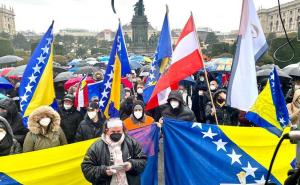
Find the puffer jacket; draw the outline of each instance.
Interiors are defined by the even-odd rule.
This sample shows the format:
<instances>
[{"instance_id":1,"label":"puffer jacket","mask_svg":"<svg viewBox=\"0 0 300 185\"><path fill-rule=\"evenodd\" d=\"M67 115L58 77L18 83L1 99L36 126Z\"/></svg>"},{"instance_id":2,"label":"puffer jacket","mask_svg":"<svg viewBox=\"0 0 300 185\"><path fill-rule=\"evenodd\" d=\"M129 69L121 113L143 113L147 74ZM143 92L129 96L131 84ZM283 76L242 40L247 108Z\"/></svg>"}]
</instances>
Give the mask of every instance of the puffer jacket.
<instances>
[{"instance_id":1,"label":"puffer jacket","mask_svg":"<svg viewBox=\"0 0 300 185\"><path fill-rule=\"evenodd\" d=\"M61 122L61 127L64 132L67 139L68 143L72 143L75 141L75 137L78 126L82 120L83 118L81 114L74 108L67 110L63 108L62 108L60 112Z\"/></svg>"},{"instance_id":2,"label":"puffer jacket","mask_svg":"<svg viewBox=\"0 0 300 185\"><path fill-rule=\"evenodd\" d=\"M110 185L111 179L112 177L107 175L106 172L107 167L113 165L113 163L110 158L110 154L108 146L104 141L99 139L89 148L87 152L81 165L82 170L84 175L86 179L94 185ZM130 162L132 165L132 169L126 173L127 180L129 185L140 185L141 183L140 175L143 171L146 165L147 157L143 152L142 148L138 142L126 134L123 142L121 147L123 159L124 162Z\"/></svg>"},{"instance_id":3,"label":"puffer jacket","mask_svg":"<svg viewBox=\"0 0 300 185\"><path fill-rule=\"evenodd\" d=\"M15 101L9 98L7 99L0 100L0 108L7 110L7 114L2 116L8 121L12 129L15 139L22 145L24 141L26 135L28 131L28 130L23 124L22 120L22 116L19 112L18 114L18 108L16 104L15 105Z\"/></svg>"},{"instance_id":4,"label":"puffer jacket","mask_svg":"<svg viewBox=\"0 0 300 185\"><path fill-rule=\"evenodd\" d=\"M27 134L24 142L23 151L24 152L34 151L49 148L59 146L66 144L67 144L67 141L65 136L61 128L60 127L60 116L55 110L48 106L41 106L33 111L29 116L28 123L29 128L29 132ZM48 131L45 133L42 132L42 126L39 124L39 120L45 116L45 115L50 118L51 118L51 122L48 127Z\"/></svg>"},{"instance_id":5,"label":"puffer jacket","mask_svg":"<svg viewBox=\"0 0 300 185\"><path fill-rule=\"evenodd\" d=\"M181 94L177 91L171 91L168 97L168 103L164 105L160 106L161 113L162 117L172 118L174 119L186 121L195 121L196 119L194 114L192 110L190 110L186 105L185 107L184 102ZM170 105L170 100L173 99L174 99L180 102L179 108L173 109Z\"/></svg>"}]
</instances>

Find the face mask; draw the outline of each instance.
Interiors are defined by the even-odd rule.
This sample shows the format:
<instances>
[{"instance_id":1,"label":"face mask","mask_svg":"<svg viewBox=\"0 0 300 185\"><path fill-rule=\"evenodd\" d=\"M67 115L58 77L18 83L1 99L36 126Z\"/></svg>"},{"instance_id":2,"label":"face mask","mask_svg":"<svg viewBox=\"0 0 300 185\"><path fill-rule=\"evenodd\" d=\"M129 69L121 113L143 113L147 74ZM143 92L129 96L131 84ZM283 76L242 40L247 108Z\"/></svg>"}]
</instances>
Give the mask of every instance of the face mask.
<instances>
[{"instance_id":1,"label":"face mask","mask_svg":"<svg viewBox=\"0 0 300 185\"><path fill-rule=\"evenodd\" d=\"M0 112L0 116L5 117L3 118L7 118L7 112Z\"/></svg>"},{"instance_id":2,"label":"face mask","mask_svg":"<svg viewBox=\"0 0 300 185\"><path fill-rule=\"evenodd\" d=\"M39 122L42 126L46 127L50 124L51 120L51 119L47 117L48 118L42 118Z\"/></svg>"},{"instance_id":3,"label":"face mask","mask_svg":"<svg viewBox=\"0 0 300 185\"><path fill-rule=\"evenodd\" d=\"M179 102L177 101L170 101L170 104L173 109L180 107L179 106Z\"/></svg>"},{"instance_id":4,"label":"face mask","mask_svg":"<svg viewBox=\"0 0 300 185\"><path fill-rule=\"evenodd\" d=\"M72 107L72 105L66 104L64 104L64 108L67 110L71 109Z\"/></svg>"},{"instance_id":5,"label":"face mask","mask_svg":"<svg viewBox=\"0 0 300 185\"><path fill-rule=\"evenodd\" d=\"M182 94L183 94L184 91L183 90L179 90L179 93Z\"/></svg>"},{"instance_id":6,"label":"face mask","mask_svg":"<svg viewBox=\"0 0 300 185\"><path fill-rule=\"evenodd\" d=\"M198 92L199 96L203 96L204 94L204 92L202 90Z\"/></svg>"},{"instance_id":7,"label":"face mask","mask_svg":"<svg viewBox=\"0 0 300 185\"><path fill-rule=\"evenodd\" d=\"M134 116L137 120L138 119L142 118L143 114L143 112L141 111L136 111L134 112Z\"/></svg>"},{"instance_id":8,"label":"face mask","mask_svg":"<svg viewBox=\"0 0 300 185\"><path fill-rule=\"evenodd\" d=\"M0 141L2 141L6 135L6 131L5 130L1 130L3 131L0 131Z\"/></svg>"},{"instance_id":9,"label":"face mask","mask_svg":"<svg viewBox=\"0 0 300 185\"><path fill-rule=\"evenodd\" d=\"M295 85L294 89L295 87L295 90L300 89L300 85Z\"/></svg>"},{"instance_id":10,"label":"face mask","mask_svg":"<svg viewBox=\"0 0 300 185\"><path fill-rule=\"evenodd\" d=\"M210 90L214 91L215 89L216 91L216 87L214 85L210 85Z\"/></svg>"},{"instance_id":11,"label":"face mask","mask_svg":"<svg viewBox=\"0 0 300 185\"><path fill-rule=\"evenodd\" d=\"M91 112L87 112L88 116L90 119L94 119L96 117L97 113L94 111L89 111Z\"/></svg>"},{"instance_id":12,"label":"face mask","mask_svg":"<svg viewBox=\"0 0 300 185\"><path fill-rule=\"evenodd\" d=\"M110 139L115 142L117 142L121 139L122 135L122 133L114 133L110 135Z\"/></svg>"},{"instance_id":13,"label":"face mask","mask_svg":"<svg viewBox=\"0 0 300 185\"><path fill-rule=\"evenodd\" d=\"M205 79L205 78L201 76L200 79L200 81L204 81Z\"/></svg>"},{"instance_id":14,"label":"face mask","mask_svg":"<svg viewBox=\"0 0 300 185\"><path fill-rule=\"evenodd\" d=\"M217 98L217 102L220 104L222 104L226 101L222 98Z\"/></svg>"},{"instance_id":15,"label":"face mask","mask_svg":"<svg viewBox=\"0 0 300 185\"><path fill-rule=\"evenodd\" d=\"M143 94L143 89L142 88L138 88L137 91L138 94Z\"/></svg>"}]
</instances>

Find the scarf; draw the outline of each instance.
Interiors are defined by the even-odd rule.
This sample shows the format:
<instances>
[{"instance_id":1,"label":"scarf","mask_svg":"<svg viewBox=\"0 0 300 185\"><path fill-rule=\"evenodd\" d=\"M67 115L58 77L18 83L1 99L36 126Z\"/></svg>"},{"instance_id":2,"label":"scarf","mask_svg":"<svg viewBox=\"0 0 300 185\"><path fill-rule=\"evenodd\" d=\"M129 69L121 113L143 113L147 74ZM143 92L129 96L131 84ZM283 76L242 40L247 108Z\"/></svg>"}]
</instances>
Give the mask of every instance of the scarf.
<instances>
[{"instance_id":1,"label":"scarf","mask_svg":"<svg viewBox=\"0 0 300 185\"><path fill-rule=\"evenodd\" d=\"M113 142L110 138L109 136L105 135L105 141L108 145L109 150L111 158L113 159L114 165L120 165L124 163L122 155L121 145L123 142L125 138L125 136L123 133L121 139L117 142ZM119 171L117 171L117 173L113 175L111 181L110 185L128 185L126 174L127 173L123 170Z\"/></svg>"}]
</instances>

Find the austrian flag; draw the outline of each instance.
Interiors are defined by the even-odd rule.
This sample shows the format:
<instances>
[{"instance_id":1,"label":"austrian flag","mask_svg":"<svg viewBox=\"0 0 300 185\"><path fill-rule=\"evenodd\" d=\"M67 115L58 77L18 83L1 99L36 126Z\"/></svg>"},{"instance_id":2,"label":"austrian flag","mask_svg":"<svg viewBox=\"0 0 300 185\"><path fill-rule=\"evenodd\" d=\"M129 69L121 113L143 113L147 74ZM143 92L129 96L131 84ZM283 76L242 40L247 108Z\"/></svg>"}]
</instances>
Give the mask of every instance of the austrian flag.
<instances>
[{"instance_id":1,"label":"austrian flag","mask_svg":"<svg viewBox=\"0 0 300 185\"><path fill-rule=\"evenodd\" d=\"M76 92L75 98L74 105L77 109L78 110L80 110L81 107L88 107L88 102L89 104L88 97L88 88L86 78L87 80L87 76L84 76L80 83L79 84L79 85Z\"/></svg>"}]
</instances>

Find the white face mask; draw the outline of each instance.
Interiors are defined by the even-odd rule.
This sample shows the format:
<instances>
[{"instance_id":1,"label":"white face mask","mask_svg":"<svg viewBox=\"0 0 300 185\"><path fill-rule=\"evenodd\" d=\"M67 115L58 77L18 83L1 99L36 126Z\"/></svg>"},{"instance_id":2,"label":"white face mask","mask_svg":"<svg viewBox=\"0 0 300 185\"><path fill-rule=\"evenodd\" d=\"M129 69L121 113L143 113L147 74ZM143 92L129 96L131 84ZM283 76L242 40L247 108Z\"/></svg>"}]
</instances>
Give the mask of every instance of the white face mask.
<instances>
[{"instance_id":1,"label":"white face mask","mask_svg":"<svg viewBox=\"0 0 300 185\"><path fill-rule=\"evenodd\" d=\"M170 101L170 104L173 109L180 107L179 106L179 102L177 101Z\"/></svg>"},{"instance_id":2,"label":"white face mask","mask_svg":"<svg viewBox=\"0 0 300 185\"><path fill-rule=\"evenodd\" d=\"M0 133L0 141L2 141L6 135L6 131L5 130L1 130Z\"/></svg>"},{"instance_id":3,"label":"white face mask","mask_svg":"<svg viewBox=\"0 0 300 185\"><path fill-rule=\"evenodd\" d=\"M137 91L138 94L143 94L143 89L142 88L138 88Z\"/></svg>"},{"instance_id":4,"label":"white face mask","mask_svg":"<svg viewBox=\"0 0 300 185\"><path fill-rule=\"evenodd\" d=\"M205 93L201 90L199 91L198 92L199 96L203 96L204 94Z\"/></svg>"},{"instance_id":5,"label":"white face mask","mask_svg":"<svg viewBox=\"0 0 300 185\"><path fill-rule=\"evenodd\" d=\"M210 85L210 90L214 91L215 89L216 91L216 87L214 85Z\"/></svg>"},{"instance_id":6,"label":"white face mask","mask_svg":"<svg viewBox=\"0 0 300 185\"><path fill-rule=\"evenodd\" d=\"M139 119L142 118L143 114L143 112L141 111L134 111L134 114L135 118Z\"/></svg>"},{"instance_id":7,"label":"white face mask","mask_svg":"<svg viewBox=\"0 0 300 185\"><path fill-rule=\"evenodd\" d=\"M300 85L295 85L295 90L300 89Z\"/></svg>"},{"instance_id":8,"label":"white face mask","mask_svg":"<svg viewBox=\"0 0 300 185\"><path fill-rule=\"evenodd\" d=\"M200 81L204 81L205 79L205 78L201 76L200 79Z\"/></svg>"},{"instance_id":9,"label":"white face mask","mask_svg":"<svg viewBox=\"0 0 300 185\"><path fill-rule=\"evenodd\" d=\"M94 119L96 117L97 113L94 111L88 111L87 113L89 118L92 119Z\"/></svg>"},{"instance_id":10,"label":"white face mask","mask_svg":"<svg viewBox=\"0 0 300 185\"><path fill-rule=\"evenodd\" d=\"M72 105L66 104L63 105L66 110L68 110L72 108Z\"/></svg>"},{"instance_id":11,"label":"white face mask","mask_svg":"<svg viewBox=\"0 0 300 185\"><path fill-rule=\"evenodd\" d=\"M39 122L42 126L46 127L50 124L51 120L50 118L46 117L47 118L42 118Z\"/></svg>"}]
</instances>

